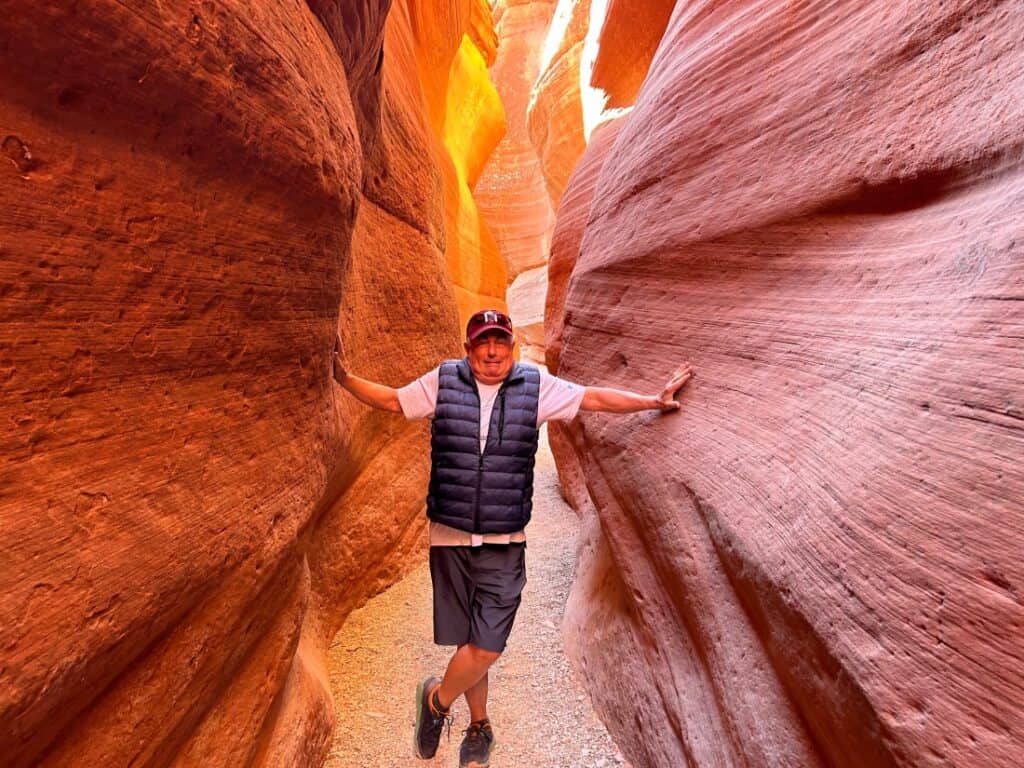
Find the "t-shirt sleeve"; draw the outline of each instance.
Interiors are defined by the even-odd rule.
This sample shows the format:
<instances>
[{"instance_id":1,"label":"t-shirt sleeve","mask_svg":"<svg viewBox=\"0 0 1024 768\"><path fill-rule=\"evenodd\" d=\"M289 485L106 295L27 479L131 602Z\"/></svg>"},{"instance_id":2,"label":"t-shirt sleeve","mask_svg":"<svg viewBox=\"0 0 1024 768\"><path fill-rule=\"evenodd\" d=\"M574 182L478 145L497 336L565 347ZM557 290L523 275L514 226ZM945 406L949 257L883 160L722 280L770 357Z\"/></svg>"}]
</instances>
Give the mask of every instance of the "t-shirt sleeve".
<instances>
[{"instance_id":1,"label":"t-shirt sleeve","mask_svg":"<svg viewBox=\"0 0 1024 768\"><path fill-rule=\"evenodd\" d=\"M411 420L423 418L433 418L434 414L439 386L439 368L434 368L405 386L397 390L398 397L403 414L407 420Z\"/></svg>"},{"instance_id":2,"label":"t-shirt sleeve","mask_svg":"<svg viewBox=\"0 0 1024 768\"><path fill-rule=\"evenodd\" d=\"M585 387L550 374L541 368L538 409L538 427L549 420L562 421L569 421L576 417L583 399Z\"/></svg>"}]
</instances>

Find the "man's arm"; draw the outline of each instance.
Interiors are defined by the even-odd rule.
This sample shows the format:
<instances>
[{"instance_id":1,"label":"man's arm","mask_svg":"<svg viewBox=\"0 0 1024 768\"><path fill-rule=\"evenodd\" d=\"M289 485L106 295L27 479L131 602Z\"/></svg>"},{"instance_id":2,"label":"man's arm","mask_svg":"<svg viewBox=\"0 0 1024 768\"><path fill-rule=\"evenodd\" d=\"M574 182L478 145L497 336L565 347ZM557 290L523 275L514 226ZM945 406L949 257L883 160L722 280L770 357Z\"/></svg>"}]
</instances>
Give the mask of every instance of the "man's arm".
<instances>
[{"instance_id":1,"label":"man's arm","mask_svg":"<svg viewBox=\"0 0 1024 768\"><path fill-rule=\"evenodd\" d=\"M619 413L627 413L662 408L655 396L647 396L632 392L610 388L587 386L584 390L584 395L580 405L580 410Z\"/></svg>"},{"instance_id":2,"label":"man's arm","mask_svg":"<svg viewBox=\"0 0 1024 768\"><path fill-rule=\"evenodd\" d=\"M341 341L338 335L335 344L332 366L334 378L342 388L346 390L363 403L378 409L401 413L401 407L396 389L361 378L348 373L341 360Z\"/></svg>"},{"instance_id":3,"label":"man's arm","mask_svg":"<svg viewBox=\"0 0 1024 768\"><path fill-rule=\"evenodd\" d=\"M625 413L649 410L660 410L664 412L677 410L682 406L674 397L675 392L681 388L694 374L689 363L685 363L676 370L659 395L647 396L632 392L612 388L596 387L585 387L583 398L580 405L580 410L617 413Z\"/></svg>"}]
</instances>

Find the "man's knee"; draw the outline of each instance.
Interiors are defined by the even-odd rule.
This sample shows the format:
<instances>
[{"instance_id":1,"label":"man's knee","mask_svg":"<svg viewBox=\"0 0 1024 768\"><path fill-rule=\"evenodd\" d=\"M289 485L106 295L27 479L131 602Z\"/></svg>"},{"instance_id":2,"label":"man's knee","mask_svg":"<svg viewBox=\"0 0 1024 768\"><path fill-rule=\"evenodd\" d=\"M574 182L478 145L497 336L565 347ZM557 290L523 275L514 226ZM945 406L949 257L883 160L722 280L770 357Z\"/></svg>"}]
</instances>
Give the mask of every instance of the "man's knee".
<instances>
[{"instance_id":1,"label":"man's knee","mask_svg":"<svg viewBox=\"0 0 1024 768\"><path fill-rule=\"evenodd\" d=\"M492 651L476 646L472 644L468 644L468 650L474 660L477 664L490 666L501 656L501 652Z\"/></svg>"}]
</instances>

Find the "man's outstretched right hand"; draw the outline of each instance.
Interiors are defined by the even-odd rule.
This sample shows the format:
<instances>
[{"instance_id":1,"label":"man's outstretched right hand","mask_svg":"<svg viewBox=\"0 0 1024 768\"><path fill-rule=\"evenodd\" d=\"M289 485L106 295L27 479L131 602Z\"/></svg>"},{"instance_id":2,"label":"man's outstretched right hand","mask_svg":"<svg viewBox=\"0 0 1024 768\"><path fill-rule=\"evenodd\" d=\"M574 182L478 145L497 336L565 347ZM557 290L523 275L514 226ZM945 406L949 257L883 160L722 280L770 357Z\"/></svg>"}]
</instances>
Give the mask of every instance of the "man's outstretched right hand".
<instances>
[{"instance_id":1,"label":"man's outstretched right hand","mask_svg":"<svg viewBox=\"0 0 1024 768\"><path fill-rule=\"evenodd\" d=\"M332 365L333 377L347 392L360 401L374 408L398 413L402 411L397 389L376 383L347 372L343 360L343 347L341 337L337 333L332 358Z\"/></svg>"},{"instance_id":2,"label":"man's outstretched right hand","mask_svg":"<svg viewBox=\"0 0 1024 768\"><path fill-rule=\"evenodd\" d=\"M348 375L341 358L342 352L342 343L340 334L336 334L336 338L334 346L332 362L333 378L341 385Z\"/></svg>"}]
</instances>

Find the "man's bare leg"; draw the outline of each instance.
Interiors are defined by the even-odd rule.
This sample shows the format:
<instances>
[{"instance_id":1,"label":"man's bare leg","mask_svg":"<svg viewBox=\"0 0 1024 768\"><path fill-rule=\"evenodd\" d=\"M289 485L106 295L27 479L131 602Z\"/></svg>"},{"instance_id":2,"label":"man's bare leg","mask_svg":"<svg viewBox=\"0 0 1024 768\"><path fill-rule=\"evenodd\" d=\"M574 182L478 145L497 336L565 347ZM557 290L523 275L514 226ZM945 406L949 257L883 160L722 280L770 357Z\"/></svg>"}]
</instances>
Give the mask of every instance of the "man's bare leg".
<instances>
[{"instance_id":1,"label":"man's bare leg","mask_svg":"<svg viewBox=\"0 0 1024 768\"><path fill-rule=\"evenodd\" d=\"M471 722L476 722L487 719L488 672L485 672L482 678L473 686L465 692L465 698L469 708Z\"/></svg>"},{"instance_id":2,"label":"man's bare leg","mask_svg":"<svg viewBox=\"0 0 1024 768\"><path fill-rule=\"evenodd\" d=\"M468 643L458 647L449 663L443 680L437 690L437 698L442 707L446 709L461 695L478 684L485 677L490 666L500 657L500 653L486 650ZM483 693L486 701L486 680Z\"/></svg>"}]
</instances>

